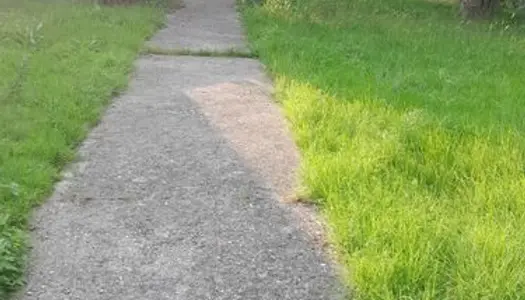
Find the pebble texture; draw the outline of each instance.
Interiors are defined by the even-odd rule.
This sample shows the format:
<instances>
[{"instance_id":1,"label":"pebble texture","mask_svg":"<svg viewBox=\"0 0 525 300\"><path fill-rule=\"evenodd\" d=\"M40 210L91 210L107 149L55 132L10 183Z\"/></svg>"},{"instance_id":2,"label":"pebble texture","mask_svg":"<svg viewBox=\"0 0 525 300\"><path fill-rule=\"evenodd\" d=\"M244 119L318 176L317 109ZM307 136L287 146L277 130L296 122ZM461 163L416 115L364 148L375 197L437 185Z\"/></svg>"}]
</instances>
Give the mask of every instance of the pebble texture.
<instances>
[{"instance_id":1,"label":"pebble texture","mask_svg":"<svg viewBox=\"0 0 525 300\"><path fill-rule=\"evenodd\" d=\"M227 51L231 50L242 51L248 50L245 43L240 24L235 7L235 0L184 0L184 7L169 15L167 19L167 27L163 29L151 39L149 46L165 49L184 49L196 51Z\"/></svg>"},{"instance_id":2,"label":"pebble texture","mask_svg":"<svg viewBox=\"0 0 525 300\"><path fill-rule=\"evenodd\" d=\"M148 56L139 59L127 92L113 102L100 123L92 132L79 150L79 159L65 174L51 198L35 212L34 220L32 260L28 272L28 287L16 298L22 300L114 300L174 300L295 299L299 300L342 299L342 290L331 266L302 225L293 209L278 199L293 187L298 156L278 109L270 101L270 84L257 61L237 58L169 57ZM204 40L221 47L243 41L232 0L188 1L185 8L177 12L168 27L152 40L168 42L162 46L182 45L196 47ZM202 24L209 24L214 31L208 36L199 36Z\"/></svg>"}]
</instances>

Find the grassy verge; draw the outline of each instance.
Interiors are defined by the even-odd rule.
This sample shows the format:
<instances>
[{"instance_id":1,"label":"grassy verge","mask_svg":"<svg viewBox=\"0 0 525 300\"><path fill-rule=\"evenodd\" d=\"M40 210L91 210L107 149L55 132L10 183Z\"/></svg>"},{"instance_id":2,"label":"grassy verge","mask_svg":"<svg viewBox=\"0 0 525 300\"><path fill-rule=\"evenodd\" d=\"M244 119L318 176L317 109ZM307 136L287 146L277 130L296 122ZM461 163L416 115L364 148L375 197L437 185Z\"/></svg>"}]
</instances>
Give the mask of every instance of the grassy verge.
<instances>
[{"instance_id":1,"label":"grassy verge","mask_svg":"<svg viewBox=\"0 0 525 300\"><path fill-rule=\"evenodd\" d=\"M525 68L525 39L520 28L501 21L493 24L463 24L457 19L456 8L448 3L419 0L266 0L263 6L243 7L243 16L252 47L275 78L278 98L285 109L303 155L303 179L311 197L322 206L330 225L332 240L338 248L341 262L349 269L348 282L360 299L525 299L525 117L525 87L522 72Z\"/></svg>"},{"instance_id":2,"label":"grassy verge","mask_svg":"<svg viewBox=\"0 0 525 300\"><path fill-rule=\"evenodd\" d=\"M112 8L70 3L66 1L4 0L0 2L0 299L5 299L7 294L23 284L23 271L27 247L26 234L28 217L32 208L48 195L54 182L59 178L60 169L73 158L75 146L84 138L90 126L96 122L102 110L115 92L125 87L132 64L144 41L163 22L163 13L158 9L143 7Z\"/></svg>"}]
</instances>

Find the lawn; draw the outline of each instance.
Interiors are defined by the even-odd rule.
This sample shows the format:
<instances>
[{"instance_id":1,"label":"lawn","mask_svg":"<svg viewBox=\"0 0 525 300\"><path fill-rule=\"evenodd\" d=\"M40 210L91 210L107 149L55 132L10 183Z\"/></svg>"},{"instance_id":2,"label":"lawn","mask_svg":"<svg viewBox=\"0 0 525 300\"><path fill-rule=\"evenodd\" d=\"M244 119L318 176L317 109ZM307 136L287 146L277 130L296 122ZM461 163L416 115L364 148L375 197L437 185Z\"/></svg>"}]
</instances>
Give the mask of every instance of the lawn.
<instances>
[{"instance_id":1,"label":"lawn","mask_svg":"<svg viewBox=\"0 0 525 300\"><path fill-rule=\"evenodd\" d=\"M1 0L0 5L0 299L5 299L8 293L23 285L23 276L28 246L27 238L28 220L32 208L43 201L49 194L53 184L59 177L61 168L74 157L74 149L83 139L91 126L95 124L104 108L114 94L126 86L133 62L143 43L163 22L163 11L159 8L140 6L112 8L87 4L74 4L70 1L12 0Z\"/></svg>"},{"instance_id":2,"label":"lawn","mask_svg":"<svg viewBox=\"0 0 525 300\"><path fill-rule=\"evenodd\" d=\"M277 100L281 103L302 153L302 179L309 198L319 204L327 218L331 242L336 246L339 261L348 271L345 280L354 292L355 299L495 299L525 299L525 77L525 30L513 19L500 19L496 22L464 23L458 18L456 6L446 2L415 0L266 0L263 6L242 6L242 15L251 46L275 80Z\"/></svg>"}]
</instances>

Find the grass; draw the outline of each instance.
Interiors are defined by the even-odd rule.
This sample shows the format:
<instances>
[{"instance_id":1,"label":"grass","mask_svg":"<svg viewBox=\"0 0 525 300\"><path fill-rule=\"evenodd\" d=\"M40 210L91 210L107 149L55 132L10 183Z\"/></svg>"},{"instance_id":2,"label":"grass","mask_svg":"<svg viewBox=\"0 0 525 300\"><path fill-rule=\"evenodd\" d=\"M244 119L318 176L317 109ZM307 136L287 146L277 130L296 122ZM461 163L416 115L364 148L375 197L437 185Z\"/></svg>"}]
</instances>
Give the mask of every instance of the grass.
<instances>
[{"instance_id":1,"label":"grass","mask_svg":"<svg viewBox=\"0 0 525 300\"><path fill-rule=\"evenodd\" d=\"M284 108L303 156L302 179L311 199L320 205L327 217L331 239L338 251L340 261L351 274L344 280L352 287L356 299L525 299L525 90L522 73L525 68L525 39L522 26L503 19L490 23L468 24L458 19L456 7L449 3L419 0L266 0L264 5L246 5L242 8L243 18L252 47L275 79L277 98Z\"/></svg>"},{"instance_id":2,"label":"grass","mask_svg":"<svg viewBox=\"0 0 525 300\"><path fill-rule=\"evenodd\" d=\"M208 57L224 57L247 58L256 58L255 54L251 52L235 49L234 48L226 50L203 50L181 49L166 49L155 47L149 46L145 46L142 50L143 54L161 55L172 56L185 56Z\"/></svg>"},{"instance_id":3,"label":"grass","mask_svg":"<svg viewBox=\"0 0 525 300\"><path fill-rule=\"evenodd\" d=\"M163 12L159 9L144 6L108 7L62 1L16 0L2 0L0 7L0 299L5 299L7 295L23 284L23 272L28 245L26 237L27 223L32 207L40 203L50 193L53 183L58 180L61 168L74 157L74 149L85 136L90 126L96 123L102 111L112 95L126 86L133 62L143 43L163 22Z\"/></svg>"}]
</instances>

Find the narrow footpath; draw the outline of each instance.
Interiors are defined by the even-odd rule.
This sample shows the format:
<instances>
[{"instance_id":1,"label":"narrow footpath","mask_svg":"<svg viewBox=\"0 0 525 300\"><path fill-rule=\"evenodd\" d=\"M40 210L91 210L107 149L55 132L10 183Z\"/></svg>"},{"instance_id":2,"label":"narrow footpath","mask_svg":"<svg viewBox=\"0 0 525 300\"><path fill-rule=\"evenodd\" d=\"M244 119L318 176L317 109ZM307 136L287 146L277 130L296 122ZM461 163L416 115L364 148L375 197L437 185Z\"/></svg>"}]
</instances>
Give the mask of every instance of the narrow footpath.
<instances>
[{"instance_id":1,"label":"narrow footpath","mask_svg":"<svg viewBox=\"0 0 525 300\"><path fill-rule=\"evenodd\" d=\"M146 300L263 299L274 300L295 299L299 300L342 299L342 292L332 265L308 230L313 230L295 209L279 200L293 189L299 158L283 118L271 99L271 84L256 59L145 55L136 62L136 71L125 94L115 99L98 126L91 133L79 150L78 159L67 171L50 199L34 213L33 236L27 288L17 298L21 300ZM235 9L233 0L186 0L184 8L169 16L168 26L149 41L149 46L169 50L247 50Z\"/></svg>"}]
</instances>

